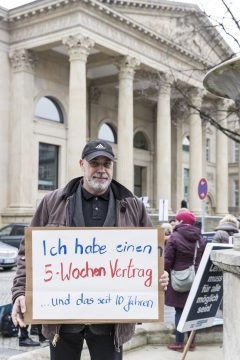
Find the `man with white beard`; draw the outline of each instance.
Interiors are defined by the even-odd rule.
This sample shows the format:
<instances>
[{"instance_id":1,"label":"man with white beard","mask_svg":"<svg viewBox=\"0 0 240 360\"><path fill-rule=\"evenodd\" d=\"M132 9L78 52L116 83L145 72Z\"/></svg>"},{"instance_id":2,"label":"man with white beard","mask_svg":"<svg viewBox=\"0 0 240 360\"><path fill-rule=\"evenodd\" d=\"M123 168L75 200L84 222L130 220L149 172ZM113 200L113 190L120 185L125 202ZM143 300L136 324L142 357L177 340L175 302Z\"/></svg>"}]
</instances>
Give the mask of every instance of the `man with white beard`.
<instances>
[{"instance_id":1,"label":"man with white beard","mask_svg":"<svg viewBox=\"0 0 240 360\"><path fill-rule=\"evenodd\" d=\"M73 179L63 188L52 191L45 196L38 207L31 223L32 227L55 226L82 227L151 227L151 221L147 213L143 202L122 185L113 179L113 170L114 154L111 146L105 140L90 140L83 149L80 163L84 176ZM122 345L133 337L135 324L131 323L117 324L106 323L105 324L43 324L43 335L50 340L50 360L79 360L81 356L83 341L87 343L92 360L122 360ZM12 316L14 323L24 327L24 320L23 316L26 309L25 302L25 283L26 279L25 268L25 248L23 239L19 252L17 271L12 288L13 308ZM168 275L166 271L159 279L161 286L166 289L168 282Z\"/></svg>"}]
</instances>

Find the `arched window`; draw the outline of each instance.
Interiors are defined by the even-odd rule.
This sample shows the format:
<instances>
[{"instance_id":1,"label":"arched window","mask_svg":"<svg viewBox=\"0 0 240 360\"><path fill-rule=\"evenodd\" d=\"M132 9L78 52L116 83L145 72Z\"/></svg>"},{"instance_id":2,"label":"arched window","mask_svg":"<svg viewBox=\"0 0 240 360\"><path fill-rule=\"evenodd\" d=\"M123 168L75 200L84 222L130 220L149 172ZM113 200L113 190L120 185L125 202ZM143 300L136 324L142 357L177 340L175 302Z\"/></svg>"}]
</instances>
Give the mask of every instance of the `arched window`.
<instances>
[{"instance_id":1,"label":"arched window","mask_svg":"<svg viewBox=\"0 0 240 360\"><path fill-rule=\"evenodd\" d=\"M136 133L134 137L134 147L140 149L144 150L148 150L148 144L146 136L141 132L140 131Z\"/></svg>"},{"instance_id":2,"label":"arched window","mask_svg":"<svg viewBox=\"0 0 240 360\"><path fill-rule=\"evenodd\" d=\"M118 142L116 141L116 133L114 129L108 123L104 123L100 128L99 130L98 137L100 139L114 143Z\"/></svg>"},{"instance_id":3,"label":"arched window","mask_svg":"<svg viewBox=\"0 0 240 360\"><path fill-rule=\"evenodd\" d=\"M35 116L40 118L57 122L62 123L63 123L63 115L60 107L58 104L53 98L46 96L47 97L42 97L38 102L36 106L35 112Z\"/></svg>"},{"instance_id":4,"label":"arched window","mask_svg":"<svg viewBox=\"0 0 240 360\"><path fill-rule=\"evenodd\" d=\"M182 143L182 150L188 152L189 152L190 142L189 136L185 136Z\"/></svg>"}]
</instances>

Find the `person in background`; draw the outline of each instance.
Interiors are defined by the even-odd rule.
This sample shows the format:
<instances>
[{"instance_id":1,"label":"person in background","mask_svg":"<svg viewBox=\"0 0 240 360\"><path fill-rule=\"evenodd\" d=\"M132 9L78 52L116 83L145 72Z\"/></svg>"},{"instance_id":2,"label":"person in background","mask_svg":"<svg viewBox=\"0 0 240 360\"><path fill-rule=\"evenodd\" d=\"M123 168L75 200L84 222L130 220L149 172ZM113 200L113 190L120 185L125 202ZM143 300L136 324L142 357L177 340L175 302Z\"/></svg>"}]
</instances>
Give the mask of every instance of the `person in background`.
<instances>
[{"instance_id":1,"label":"person in background","mask_svg":"<svg viewBox=\"0 0 240 360\"><path fill-rule=\"evenodd\" d=\"M220 220L219 224L215 230L216 232L214 236L212 241L216 243L216 242L221 243L229 243L229 237L234 235L234 234L239 232L239 223L236 217L230 214L229 214L224 217L224 218Z\"/></svg>"},{"instance_id":2,"label":"person in background","mask_svg":"<svg viewBox=\"0 0 240 360\"><path fill-rule=\"evenodd\" d=\"M162 223L161 226L162 229L163 227L164 231L164 237L165 235L164 242L166 242L167 241L173 230L173 229L170 223Z\"/></svg>"},{"instance_id":3,"label":"person in background","mask_svg":"<svg viewBox=\"0 0 240 360\"><path fill-rule=\"evenodd\" d=\"M31 226L51 226L92 227L152 227L151 220L141 199L134 196L132 192L113 179L113 164L115 157L111 145L104 140L92 140L87 143L82 152L82 156L79 163L84 175L71 180L64 188L55 190L47 194L40 203L32 220ZM50 340L50 360L80 360L84 340L86 341L92 360L122 360L122 345L133 337L135 324L130 321L122 324L111 323L101 324L73 324L43 325L43 335ZM12 289L13 304L12 318L14 323L23 326L24 322L23 316L26 309L25 298L25 283L26 279L25 268L25 248L23 239L19 252L17 270ZM168 282L168 275L166 271L159 279L161 286L166 289Z\"/></svg>"},{"instance_id":4,"label":"person in background","mask_svg":"<svg viewBox=\"0 0 240 360\"><path fill-rule=\"evenodd\" d=\"M201 233L202 233L202 222L197 220L196 220L194 225L198 228L199 228Z\"/></svg>"},{"instance_id":5,"label":"person in background","mask_svg":"<svg viewBox=\"0 0 240 360\"><path fill-rule=\"evenodd\" d=\"M179 210L176 216L177 223L174 228L173 232L166 243L164 261L165 259L165 270L170 274L172 269L177 270L183 270L192 265L196 246L197 246L197 249L195 265L196 272L205 247L205 242L201 235L200 229L195 226L196 216L191 212L185 208ZM173 289L170 282L165 295L165 305L175 308L175 327L177 328L181 315L189 293L189 291L185 292L178 292ZM175 343L169 344L167 349L178 351L183 351L184 347L184 334L176 330L176 334ZM196 344L192 343L189 350L194 350Z\"/></svg>"},{"instance_id":6,"label":"person in background","mask_svg":"<svg viewBox=\"0 0 240 360\"><path fill-rule=\"evenodd\" d=\"M19 327L19 336L18 334L19 342L19 346L23 347L31 347L40 346L40 342L35 341L30 337L29 336L28 326L24 326L26 327Z\"/></svg>"},{"instance_id":7,"label":"person in background","mask_svg":"<svg viewBox=\"0 0 240 360\"><path fill-rule=\"evenodd\" d=\"M181 209L186 208L184 209L188 209L187 201L184 199L181 201Z\"/></svg>"},{"instance_id":8,"label":"person in background","mask_svg":"<svg viewBox=\"0 0 240 360\"><path fill-rule=\"evenodd\" d=\"M239 232L239 223L237 219L234 215L229 214L220 220L219 224L215 230L216 232L213 238L212 242L215 243L229 243L229 237ZM223 310L223 303L222 301L219 307L220 310Z\"/></svg>"},{"instance_id":9,"label":"person in background","mask_svg":"<svg viewBox=\"0 0 240 360\"><path fill-rule=\"evenodd\" d=\"M42 325L40 324L32 324L31 327L30 334L33 335L34 335L38 336L40 344L41 343L42 343L46 341L47 340L43 334L42 333Z\"/></svg>"},{"instance_id":10,"label":"person in background","mask_svg":"<svg viewBox=\"0 0 240 360\"><path fill-rule=\"evenodd\" d=\"M174 218L169 220L169 224L171 225L172 229L173 230L176 224L176 219Z\"/></svg>"}]
</instances>

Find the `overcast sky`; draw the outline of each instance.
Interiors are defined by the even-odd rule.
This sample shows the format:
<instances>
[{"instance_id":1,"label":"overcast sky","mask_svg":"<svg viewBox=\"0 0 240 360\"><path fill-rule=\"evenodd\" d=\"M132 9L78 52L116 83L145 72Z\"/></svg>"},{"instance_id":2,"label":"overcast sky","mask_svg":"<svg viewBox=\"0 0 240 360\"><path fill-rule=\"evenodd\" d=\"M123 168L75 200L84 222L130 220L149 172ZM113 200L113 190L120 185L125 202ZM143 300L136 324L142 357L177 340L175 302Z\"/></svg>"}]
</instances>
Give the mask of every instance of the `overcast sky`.
<instances>
[{"instance_id":1,"label":"overcast sky","mask_svg":"<svg viewBox=\"0 0 240 360\"><path fill-rule=\"evenodd\" d=\"M0 0L0 6L4 7L8 9L10 9L24 4L32 2L33 1L19 0Z\"/></svg>"},{"instance_id":2,"label":"overcast sky","mask_svg":"<svg viewBox=\"0 0 240 360\"><path fill-rule=\"evenodd\" d=\"M177 0L169 0L171 1L184 2L189 3L193 3L197 4L204 10L215 16L219 13L219 17L224 15L224 8L221 0L185 0L181 1ZM8 9L10 9L27 3L36 2L33 0L0 0L0 6L2 6ZM236 11L237 10L240 16L240 1L238 0L225 0L227 4Z\"/></svg>"},{"instance_id":3,"label":"overcast sky","mask_svg":"<svg viewBox=\"0 0 240 360\"><path fill-rule=\"evenodd\" d=\"M174 1L190 3L194 3L205 8L205 9L210 11L211 10L214 14L215 12L220 10L219 7L221 4L221 0L182 0L184 1L178 0L171 0L169 1ZM34 2L36 2L32 0L0 0L0 5L6 8L10 9L27 3ZM227 4L234 5L234 7L237 7L239 0L226 0Z\"/></svg>"},{"instance_id":4,"label":"overcast sky","mask_svg":"<svg viewBox=\"0 0 240 360\"><path fill-rule=\"evenodd\" d=\"M239 43L240 41L240 32L238 29L235 33L229 22L226 16L226 10L223 5L221 0L185 0L181 1L177 0L169 0L172 1L176 1L180 2L193 3L197 4L212 18L221 22L224 16L225 26L229 28L230 26L232 28L228 31L236 37L239 37ZM34 2L36 1L30 0L31 1L23 0L0 0L0 6L10 9L28 3ZM225 1L233 12L237 20L240 20L240 0L225 0ZM230 44L236 51L238 50L235 45L233 41L226 39Z\"/></svg>"}]
</instances>

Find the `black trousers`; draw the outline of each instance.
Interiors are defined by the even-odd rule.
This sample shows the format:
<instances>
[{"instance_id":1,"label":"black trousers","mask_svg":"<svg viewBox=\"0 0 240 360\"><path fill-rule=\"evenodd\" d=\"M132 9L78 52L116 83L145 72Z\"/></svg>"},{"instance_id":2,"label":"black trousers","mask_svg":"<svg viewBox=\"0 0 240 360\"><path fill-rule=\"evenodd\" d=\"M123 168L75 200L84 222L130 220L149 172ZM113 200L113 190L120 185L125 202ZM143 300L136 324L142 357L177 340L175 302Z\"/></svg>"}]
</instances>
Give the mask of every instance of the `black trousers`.
<instances>
[{"instance_id":1,"label":"black trousers","mask_svg":"<svg viewBox=\"0 0 240 360\"><path fill-rule=\"evenodd\" d=\"M87 325L83 330L76 333L60 333L60 338L57 343L55 348L50 342L50 360L80 360L84 340L86 341L90 354L91 360L122 360L122 346L119 353L115 348L113 335L99 334L94 334Z\"/></svg>"},{"instance_id":2,"label":"black trousers","mask_svg":"<svg viewBox=\"0 0 240 360\"><path fill-rule=\"evenodd\" d=\"M28 325L24 327L19 327L19 339L24 340L28 338L29 336L28 329Z\"/></svg>"}]
</instances>

